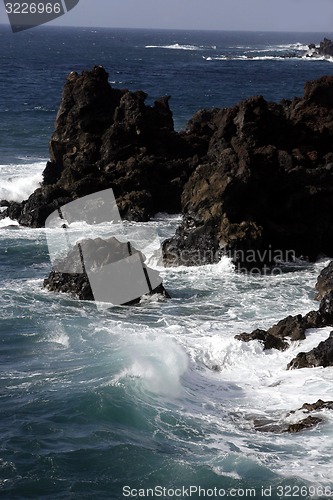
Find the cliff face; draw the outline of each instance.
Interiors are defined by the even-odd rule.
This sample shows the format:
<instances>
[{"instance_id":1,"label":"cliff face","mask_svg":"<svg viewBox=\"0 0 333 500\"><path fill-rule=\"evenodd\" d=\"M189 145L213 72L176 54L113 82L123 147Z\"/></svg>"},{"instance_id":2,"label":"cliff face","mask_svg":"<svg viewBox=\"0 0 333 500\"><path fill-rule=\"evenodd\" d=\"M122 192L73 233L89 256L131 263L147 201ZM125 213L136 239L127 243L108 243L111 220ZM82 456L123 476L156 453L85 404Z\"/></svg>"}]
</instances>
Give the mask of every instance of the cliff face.
<instances>
[{"instance_id":1,"label":"cliff face","mask_svg":"<svg viewBox=\"0 0 333 500\"><path fill-rule=\"evenodd\" d=\"M74 199L109 187L113 188L122 217L137 221L146 220L157 212L183 212L184 218L175 236L164 244L165 262L171 265L195 265L216 262L223 252L231 255L239 266L249 268L271 264L275 258L289 258L302 255L314 259L321 253L333 255L333 76L306 83L304 97L275 104L259 96L253 97L229 109L200 110L189 122L186 131L175 133L167 97L160 98L152 107L145 104L146 93L114 89L108 82L108 74L101 66L80 74L72 73L68 76L50 144L50 160L45 168L43 184L23 204L12 204L6 214L23 224L34 227L43 226L47 216L58 207Z\"/></svg>"}]
</instances>

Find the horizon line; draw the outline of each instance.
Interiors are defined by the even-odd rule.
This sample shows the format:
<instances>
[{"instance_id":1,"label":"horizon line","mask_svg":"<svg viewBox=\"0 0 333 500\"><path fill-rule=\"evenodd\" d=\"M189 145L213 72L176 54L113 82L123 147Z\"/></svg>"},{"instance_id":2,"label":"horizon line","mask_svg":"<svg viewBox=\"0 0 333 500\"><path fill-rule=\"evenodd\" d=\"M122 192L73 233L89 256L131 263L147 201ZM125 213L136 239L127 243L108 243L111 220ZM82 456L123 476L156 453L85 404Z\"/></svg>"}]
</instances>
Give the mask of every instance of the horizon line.
<instances>
[{"instance_id":1,"label":"horizon line","mask_svg":"<svg viewBox=\"0 0 333 500\"><path fill-rule=\"evenodd\" d=\"M223 32L256 33L290 33L296 34L300 33L319 34L327 34L329 33L333 35L333 31L317 31L285 30L271 30L249 29L235 29L191 28L182 28L140 27L112 26L98 26L76 25L69 25L53 24L52 21L50 23L46 23L35 27L32 27L24 31L29 31L32 29L44 28L77 29L88 29L95 30L99 29L106 30L129 30L152 31L175 31L198 32L216 32L220 33ZM1 22L0 27L7 27L11 30L10 23ZM19 33L12 33L16 35Z\"/></svg>"}]
</instances>

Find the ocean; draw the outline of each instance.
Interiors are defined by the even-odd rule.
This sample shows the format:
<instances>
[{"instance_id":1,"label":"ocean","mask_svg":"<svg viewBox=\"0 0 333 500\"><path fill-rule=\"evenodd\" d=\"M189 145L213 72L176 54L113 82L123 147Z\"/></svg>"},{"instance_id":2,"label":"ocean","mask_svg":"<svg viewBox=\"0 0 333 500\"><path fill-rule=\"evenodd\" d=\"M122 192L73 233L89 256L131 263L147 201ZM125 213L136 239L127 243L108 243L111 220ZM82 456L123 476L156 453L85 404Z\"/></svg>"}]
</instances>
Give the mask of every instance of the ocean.
<instances>
[{"instance_id":1,"label":"ocean","mask_svg":"<svg viewBox=\"0 0 333 500\"><path fill-rule=\"evenodd\" d=\"M267 418L284 423L298 420L302 414L287 414L319 399L332 400L333 370L318 368L286 371L287 363L301 351L307 351L328 337L330 329L308 330L305 342L295 343L286 351L264 351L259 341L245 344L233 338L237 333L268 327L289 314L305 313L318 307L314 290L317 275L329 260L325 258L316 263L296 262L277 276L244 276L236 273L227 257L214 266L159 269L171 300L160 300L155 296L131 307L121 306L99 309L91 302L81 302L65 295L46 291L42 285L51 268L44 229L22 228L5 218L0 224L0 499L19 499L226 498L282 498L325 499L333 497L332 465L333 414L323 412L324 422L316 428L296 434L261 433L254 429L254 420ZM48 155L48 146L67 73L103 65L109 73L110 83L117 88L141 89L149 94L148 103L167 93L177 131L185 127L188 119L200 108L227 107L258 93L273 101L302 95L305 81L333 74L332 60L306 58L307 44L320 42L328 33L205 32L41 27L12 35L8 26L0 26L0 199L22 201L39 185ZM158 213L154 220L137 226L155 228L162 240L174 233L181 217Z\"/></svg>"}]
</instances>

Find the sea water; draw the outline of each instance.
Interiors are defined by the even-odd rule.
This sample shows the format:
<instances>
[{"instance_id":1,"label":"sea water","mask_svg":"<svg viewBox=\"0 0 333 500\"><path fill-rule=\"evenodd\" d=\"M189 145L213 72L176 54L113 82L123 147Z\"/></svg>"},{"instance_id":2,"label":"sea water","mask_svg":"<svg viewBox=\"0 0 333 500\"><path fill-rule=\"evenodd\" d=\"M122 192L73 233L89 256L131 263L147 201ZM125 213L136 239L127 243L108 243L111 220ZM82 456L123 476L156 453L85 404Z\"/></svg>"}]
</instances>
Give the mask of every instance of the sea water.
<instances>
[{"instance_id":1,"label":"sea water","mask_svg":"<svg viewBox=\"0 0 333 500\"><path fill-rule=\"evenodd\" d=\"M158 268L172 298L165 301L155 295L136 306L99 309L91 302L81 302L66 295L48 292L42 285L51 268L44 229L23 228L6 218L0 224L0 498L98 499L151 498L330 498L333 489L332 470L333 414L323 411L323 422L317 428L294 435L256 432L254 420L267 418L286 425L305 417L301 412L288 413L319 399L332 400L333 370L318 368L287 371L287 363L300 352L310 350L329 335L329 328L307 331L306 340L294 343L287 351L265 351L259 342L242 343L233 337L240 332L267 327L289 314L303 314L318 307L314 290L317 275L327 262L325 258L314 264L298 261L277 276L245 276L236 273L227 257L215 265L199 267ZM67 72L89 69L96 63L106 66L112 86L147 91L149 103L161 95L170 94L176 129L182 129L195 111L205 107L226 107L257 93L276 101L302 94L305 81L333 73L331 61L305 58L308 43L318 43L327 34L249 33L40 28L12 35L8 27L0 27L0 142L0 199L20 201L38 187L48 156L48 145ZM181 217L158 213L154 220L127 228L155 228L161 240L173 235Z\"/></svg>"}]
</instances>

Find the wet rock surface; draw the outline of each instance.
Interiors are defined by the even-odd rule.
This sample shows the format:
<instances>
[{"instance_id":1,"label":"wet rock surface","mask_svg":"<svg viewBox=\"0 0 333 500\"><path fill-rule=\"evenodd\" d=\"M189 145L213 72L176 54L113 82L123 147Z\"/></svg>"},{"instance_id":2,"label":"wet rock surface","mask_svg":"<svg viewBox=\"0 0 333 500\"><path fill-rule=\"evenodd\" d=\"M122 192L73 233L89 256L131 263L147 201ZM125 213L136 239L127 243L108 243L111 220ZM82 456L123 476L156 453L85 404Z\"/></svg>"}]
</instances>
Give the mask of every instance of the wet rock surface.
<instances>
[{"instance_id":1,"label":"wet rock surface","mask_svg":"<svg viewBox=\"0 0 333 500\"><path fill-rule=\"evenodd\" d=\"M300 341L305 339L305 333L308 328L318 328L333 325L333 317L326 315L322 312L328 300L326 297L321 303L319 311L312 311L305 315L289 316L279 321L278 323L267 330L257 329L250 333L242 333L235 336L236 340L241 340L247 342L254 340L258 340L263 343L264 349L277 349L282 351L286 349L290 346L290 341ZM329 307L331 307L332 303L329 299Z\"/></svg>"},{"instance_id":2,"label":"wet rock surface","mask_svg":"<svg viewBox=\"0 0 333 500\"><path fill-rule=\"evenodd\" d=\"M320 342L319 345L308 352L301 352L288 364L287 368L290 369L303 368L320 367L318 366L326 367L333 366L333 332L331 332L329 338L324 341Z\"/></svg>"},{"instance_id":3,"label":"wet rock surface","mask_svg":"<svg viewBox=\"0 0 333 500\"><path fill-rule=\"evenodd\" d=\"M311 311L305 315L289 316L279 321L278 323L267 330L257 329L250 333L242 333L235 336L237 340L248 342L257 340L262 343L264 350L269 349L285 350L290 346L290 342L297 341L301 341L306 338L305 331L311 328L320 328L333 326L333 290L326 293L321 300L318 311ZM287 364L287 369L305 368L322 366L323 367L333 366L333 331L325 341L319 343L319 345L308 352L301 352Z\"/></svg>"},{"instance_id":4,"label":"wet rock surface","mask_svg":"<svg viewBox=\"0 0 333 500\"><path fill-rule=\"evenodd\" d=\"M129 256L128 247L128 243L119 242L116 238L112 237L107 239L96 238L83 240L77 243L69 252L66 256L58 261L55 267L44 281L43 286L50 291L66 293L81 300L95 300L88 276L89 271L100 269L112 263L116 263ZM171 298L162 283L150 290L149 295L159 294L165 298ZM143 262L144 256L133 247L131 247L130 255L140 254ZM140 296L133 300L127 302L126 305L132 305L140 302L141 298ZM111 281L109 287L119 286L119 282L115 283ZM83 253L85 258L81 261ZM144 264L144 269L149 270Z\"/></svg>"},{"instance_id":5,"label":"wet rock surface","mask_svg":"<svg viewBox=\"0 0 333 500\"><path fill-rule=\"evenodd\" d=\"M325 294L332 290L333 290L333 261L331 261L321 272L318 277L315 288L316 288L317 293L316 298L319 300L324 297Z\"/></svg>"},{"instance_id":6,"label":"wet rock surface","mask_svg":"<svg viewBox=\"0 0 333 500\"><path fill-rule=\"evenodd\" d=\"M317 46L314 44L309 45L309 48L311 51L312 52L308 55L312 57L317 56L322 56L333 57L333 41L327 38L323 38L325 39Z\"/></svg>"},{"instance_id":7,"label":"wet rock surface","mask_svg":"<svg viewBox=\"0 0 333 500\"><path fill-rule=\"evenodd\" d=\"M277 421L267 418L253 418L253 425L255 430L260 432L281 433L297 433L305 430L309 430L317 427L320 423L324 422L324 418L322 416L318 416L318 413L324 410L333 411L333 401L324 401L320 399L318 401L312 404L304 403L300 409L291 411L283 418ZM295 422L289 423L286 420L295 414L299 414L299 420ZM304 418L302 417L306 414L315 412L317 415L309 415Z\"/></svg>"}]
</instances>

